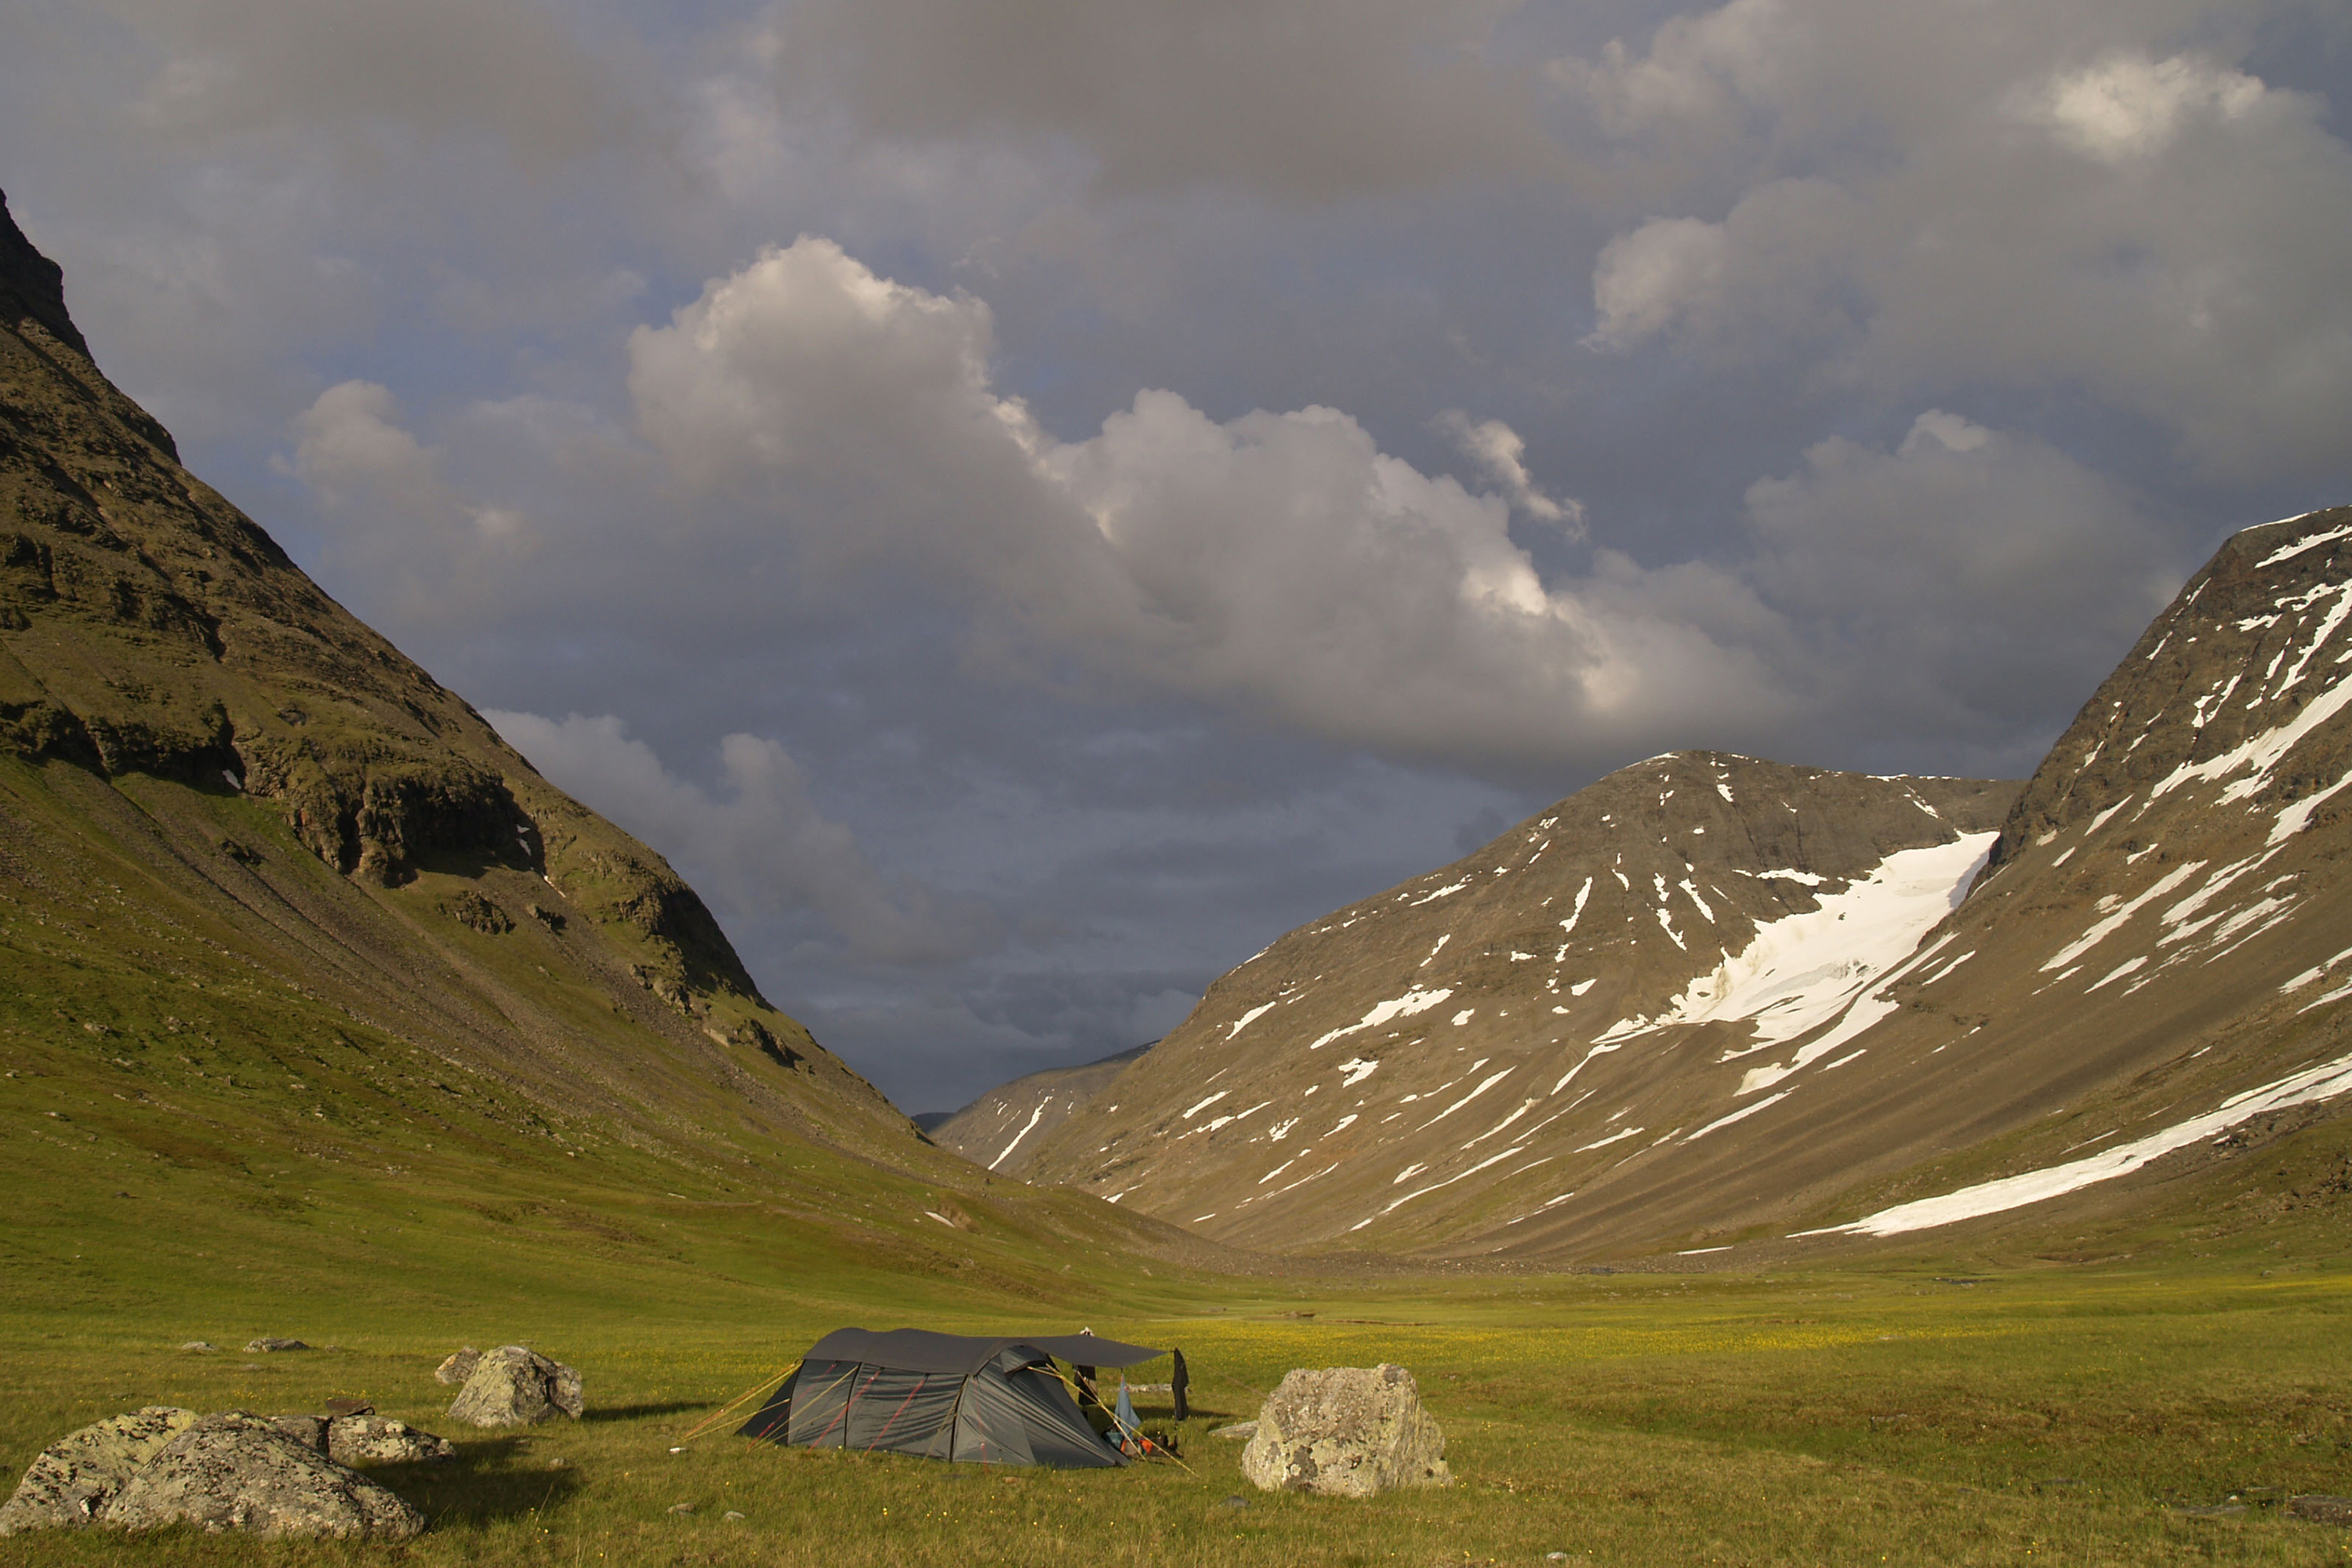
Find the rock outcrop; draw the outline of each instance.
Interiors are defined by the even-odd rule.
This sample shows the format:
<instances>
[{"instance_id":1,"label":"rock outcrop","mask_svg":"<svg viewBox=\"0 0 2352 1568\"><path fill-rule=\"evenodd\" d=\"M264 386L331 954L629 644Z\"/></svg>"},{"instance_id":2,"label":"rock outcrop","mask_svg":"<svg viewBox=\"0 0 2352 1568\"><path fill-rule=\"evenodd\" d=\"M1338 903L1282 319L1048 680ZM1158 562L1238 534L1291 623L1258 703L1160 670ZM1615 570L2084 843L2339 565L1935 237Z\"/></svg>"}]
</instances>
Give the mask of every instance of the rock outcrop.
<instances>
[{"instance_id":1,"label":"rock outcrop","mask_svg":"<svg viewBox=\"0 0 2352 1568\"><path fill-rule=\"evenodd\" d=\"M487 1428L537 1424L562 1415L577 1419L585 1408L580 1373L521 1346L509 1345L483 1353L448 1412L451 1419Z\"/></svg>"},{"instance_id":2,"label":"rock outcrop","mask_svg":"<svg viewBox=\"0 0 2352 1568\"><path fill-rule=\"evenodd\" d=\"M1386 1363L1375 1367L1291 1371L1265 1403L1241 1461L1244 1476L1264 1490L1286 1489L1361 1500L1397 1488L1451 1484L1441 1430L1421 1404L1414 1378L1404 1367Z\"/></svg>"},{"instance_id":3,"label":"rock outcrop","mask_svg":"<svg viewBox=\"0 0 2352 1568\"><path fill-rule=\"evenodd\" d=\"M449 1355L436 1367L435 1374L436 1381L446 1385L461 1386L468 1380L480 1360L482 1352L471 1346L466 1346Z\"/></svg>"},{"instance_id":4,"label":"rock outcrop","mask_svg":"<svg viewBox=\"0 0 2352 1568\"><path fill-rule=\"evenodd\" d=\"M238 1410L205 1415L177 1407L152 1406L80 1429L42 1451L0 1512L0 1534L101 1524L140 1530L185 1522L211 1532L236 1531L269 1537L405 1538L421 1532L426 1521L415 1507L320 1451L331 1424L310 1416L266 1418Z\"/></svg>"},{"instance_id":5,"label":"rock outcrop","mask_svg":"<svg viewBox=\"0 0 2352 1568\"><path fill-rule=\"evenodd\" d=\"M320 1454L260 1416L233 1411L200 1417L174 1436L131 1478L105 1511L105 1521L136 1531L184 1523L215 1533L234 1531L267 1537L406 1538L421 1533L427 1522L421 1512L380 1485Z\"/></svg>"},{"instance_id":6,"label":"rock outcrop","mask_svg":"<svg viewBox=\"0 0 2352 1568\"><path fill-rule=\"evenodd\" d=\"M12 844L11 886L139 885L125 909L159 898L194 900L173 918L215 928L245 962L302 979L313 1001L417 1045L433 1078L496 1081L504 1127L595 1118L640 1148L699 1142L698 1098L720 1087L761 1137L819 1137L871 1156L945 1167L882 1096L763 1000L707 906L653 850L551 787L475 710L324 594L259 526L182 467L167 433L100 374L68 314L58 268L35 250L0 202L0 837ZM440 978L493 937L513 952L495 976L467 963L463 980ZM89 933L101 945L133 940L111 914ZM332 1100L335 1077L321 1073L299 1113ZM581 986L610 1004L576 1013ZM95 814L110 826L58 832Z\"/></svg>"},{"instance_id":7,"label":"rock outcrop","mask_svg":"<svg viewBox=\"0 0 2352 1568\"><path fill-rule=\"evenodd\" d=\"M447 1440L387 1417L369 1414L338 1417L326 1424L325 1436L327 1456L338 1464L348 1466L385 1463L413 1463L453 1458L456 1450Z\"/></svg>"},{"instance_id":8,"label":"rock outcrop","mask_svg":"<svg viewBox=\"0 0 2352 1568\"><path fill-rule=\"evenodd\" d=\"M149 1406L134 1413L112 1417L78 1430L43 1450L33 1461L7 1502L0 1507L0 1536L40 1529L85 1527L99 1521L131 1478L167 1444L198 1419L197 1412L169 1406Z\"/></svg>"},{"instance_id":9,"label":"rock outcrop","mask_svg":"<svg viewBox=\"0 0 2352 1568\"><path fill-rule=\"evenodd\" d=\"M387 1463L413 1463L454 1458L455 1448L447 1440L370 1412L321 1417L306 1414L279 1415L271 1418L271 1425L307 1447L345 1466Z\"/></svg>"}]
</instances>

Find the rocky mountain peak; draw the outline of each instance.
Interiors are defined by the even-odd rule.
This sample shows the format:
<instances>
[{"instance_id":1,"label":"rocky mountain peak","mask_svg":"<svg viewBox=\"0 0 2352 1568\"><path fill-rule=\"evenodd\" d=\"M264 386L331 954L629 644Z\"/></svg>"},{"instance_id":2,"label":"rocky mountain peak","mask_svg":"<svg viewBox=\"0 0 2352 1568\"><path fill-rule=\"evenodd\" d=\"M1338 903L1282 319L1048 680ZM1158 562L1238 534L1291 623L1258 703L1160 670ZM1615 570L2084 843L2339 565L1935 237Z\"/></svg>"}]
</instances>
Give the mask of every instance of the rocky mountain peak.
<instances>
[{"instance_id":1,"label":"rocky mountain peak","mask_svg":"<svg viewBox=\"0 0 2352 1568\"><path fill-rule=\"evenodd\" d=\"M2231 802L2261 795L2286 806L2338 784L2346 770L2345 742L2320 734L2352 694L2338 666L2342 629L2352 608L2352 506L2247 529L2233 536L2187 585L2084 706L2021 793L1992 861L2003 865L2027 845L2110 815L2143 789L2164 795L2192 781L2233 777Z\"/></svg>"},{"instance_id":2,"label":"rocky mountain peak","mask_svg":"<svg viewBox=\"0 0 2352 1568\"><path fill-rule=\"evenodd\" d=\"M62 268L33 247L9 211L5 192L0 192L0 321L18 325L29 320L47 334L85 358L90 357L88 345L68 313L64 300Z\"/></svg>"}]
</instances>

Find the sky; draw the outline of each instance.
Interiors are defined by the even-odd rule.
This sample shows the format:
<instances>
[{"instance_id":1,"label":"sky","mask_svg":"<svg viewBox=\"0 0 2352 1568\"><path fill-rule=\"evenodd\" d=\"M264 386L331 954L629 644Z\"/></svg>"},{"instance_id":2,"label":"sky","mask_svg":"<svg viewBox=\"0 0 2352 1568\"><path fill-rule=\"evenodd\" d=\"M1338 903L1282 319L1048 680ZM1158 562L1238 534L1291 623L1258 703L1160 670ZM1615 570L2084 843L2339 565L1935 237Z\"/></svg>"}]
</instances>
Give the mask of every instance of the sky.
<instances>
[{"instance_id":1,"label":"sky","mask_svg":"<svg viewBox=\"0 0 2352 1568\"><path fill-rule=\"evenodd\" d=\"M953 1109L1009 1077L1120 1051L1173 1028L1214 977L1298 923L1444 862L1619 765L1689 746L1861 770L2021 777L2189 572L2233 529L2352 499L2352 11L2333 0L701 0L667 8L513 0L14 0L0 16L0 190L65 287L102 368L175 431L189 464L256 517L325 588L473 702L551 780L659 848L709 901L765 991L909 1111Z\"/></svg>"}]
</instances>

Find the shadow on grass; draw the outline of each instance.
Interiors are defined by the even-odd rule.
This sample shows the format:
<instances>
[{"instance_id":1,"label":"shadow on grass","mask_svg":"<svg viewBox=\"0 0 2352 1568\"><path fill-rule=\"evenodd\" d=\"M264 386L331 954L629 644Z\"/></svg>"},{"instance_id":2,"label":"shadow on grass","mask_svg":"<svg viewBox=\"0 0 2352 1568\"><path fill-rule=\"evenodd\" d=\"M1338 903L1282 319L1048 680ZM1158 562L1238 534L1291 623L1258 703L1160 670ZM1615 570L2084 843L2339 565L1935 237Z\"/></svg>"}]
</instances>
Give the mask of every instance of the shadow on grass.
<instances>
[{"instance_id":1,"label":"shadow on grass","mask_svg":"<svg viewBox=\"0 0 2352 1568\"><path fill-rule=\"evenodd\" d=\"M667 1402L641 1404L593 1408L586 1411L580 1419L584 1423L601 1423L623 1421L687 1412L709 1410L711 1406L706 1402Z\"/></svg>"},{"instance_id":2,"label":"shadow on grass","mask_svg":"<svg viewBox=\"0 0 2352 1568\"><path fill-rule=\"evenodd\" d=\"M367 1476L426 1513L435 1529L479 1524L548 1510L570 1498L581 1487L580 1472L572 1468L520 1468L521 1438L505 1437L467 1442L453 1458L408 1464L386 1464L368 1467Z\"/></svg>"}]
</instances>

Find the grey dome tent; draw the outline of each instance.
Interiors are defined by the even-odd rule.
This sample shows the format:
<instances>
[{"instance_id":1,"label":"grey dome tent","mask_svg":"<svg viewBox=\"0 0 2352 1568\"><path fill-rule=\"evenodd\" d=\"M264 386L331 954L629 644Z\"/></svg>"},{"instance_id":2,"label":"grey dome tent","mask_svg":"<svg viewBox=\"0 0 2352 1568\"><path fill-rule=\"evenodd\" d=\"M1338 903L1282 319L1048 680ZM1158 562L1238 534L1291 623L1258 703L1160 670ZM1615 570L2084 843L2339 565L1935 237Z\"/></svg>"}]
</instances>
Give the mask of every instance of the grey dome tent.
<instances>
[{"instance_id":1,"label":"grey dome tent","mask_svg":"<svg viewBox=\"0 0 2352 1568\"><path fill-rule=\"evenodd\" d=\"M822 1338L739 1433L782 1445L895 1452L956 1461L1063 1468L1115 1467L1129 1461L1089 1426L1051 1361L1055 1355L1077 1364L1119 1368L1156 1359L1168 1352L1088 1335L985 1338L905 1329L884 1332L841 1328Z\"/></svg>"}]
</instances>

